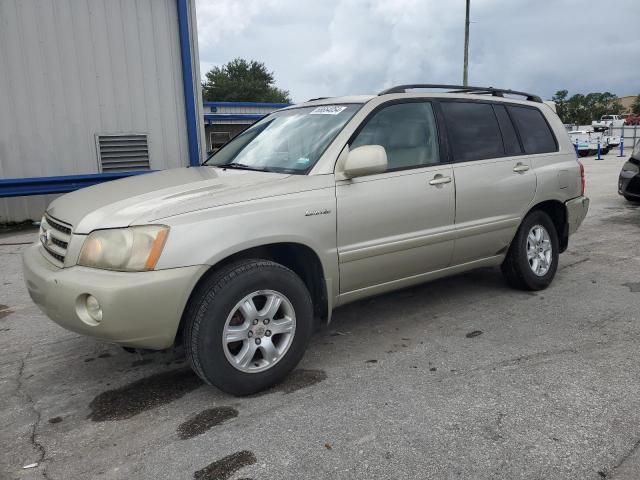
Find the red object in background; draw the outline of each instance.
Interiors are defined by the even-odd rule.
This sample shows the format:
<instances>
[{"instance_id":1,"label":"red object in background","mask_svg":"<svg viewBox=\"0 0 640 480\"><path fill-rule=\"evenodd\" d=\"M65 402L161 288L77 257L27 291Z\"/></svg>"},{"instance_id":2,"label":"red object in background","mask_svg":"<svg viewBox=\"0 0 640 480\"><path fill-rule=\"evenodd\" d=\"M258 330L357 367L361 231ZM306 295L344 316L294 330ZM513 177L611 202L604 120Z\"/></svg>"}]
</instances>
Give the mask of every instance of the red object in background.
<instances>
[{"instance_id":1,"label":"red object in background","mask_svg":"<svg viewBox=\"0 0 640 480\"><path fill-rule=\"evenodd\" d=\"M624 117L625 125L640 125L640 115L639 115L631 113L629 114L622 114L623 119Z\"/></svg>"}]
</instances>

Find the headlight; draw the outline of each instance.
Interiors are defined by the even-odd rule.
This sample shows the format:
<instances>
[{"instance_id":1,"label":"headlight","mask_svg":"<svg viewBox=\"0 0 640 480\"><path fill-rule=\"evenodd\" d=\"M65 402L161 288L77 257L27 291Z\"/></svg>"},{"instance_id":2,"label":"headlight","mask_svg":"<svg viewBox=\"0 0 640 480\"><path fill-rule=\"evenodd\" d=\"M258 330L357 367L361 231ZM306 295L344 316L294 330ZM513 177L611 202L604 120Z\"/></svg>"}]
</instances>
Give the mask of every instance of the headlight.
<instances>
[{"instance_id":1,"label":"headlight","mask_svg":"<svg viewBox=\"0 0 640 480\"><path fill-rule=\"evenodd\" d=\"M79 259L78 264L89 267L122 271L145 271L154 269L162 251L169 232L169 227L160 225L153 225L115 229L98 230L91 232L84 242Z\"/></svg>"}]
</instances>

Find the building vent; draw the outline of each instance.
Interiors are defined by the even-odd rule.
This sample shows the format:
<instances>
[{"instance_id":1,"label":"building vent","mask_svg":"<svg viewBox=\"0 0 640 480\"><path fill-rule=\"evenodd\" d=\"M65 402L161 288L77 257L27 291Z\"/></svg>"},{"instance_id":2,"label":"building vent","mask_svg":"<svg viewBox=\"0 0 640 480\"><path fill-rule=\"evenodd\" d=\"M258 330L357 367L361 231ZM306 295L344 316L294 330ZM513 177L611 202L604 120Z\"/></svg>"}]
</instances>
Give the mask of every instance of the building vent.
<instances>
[{"instance_id":1,"label":"building vent","mask_svg":"<svg viewBox=\"0 0 640 480\"><path fill-rule=\"evenodd\" d=\"M148 138L147 134L121 134L119 135L96 135L96 144L98 155L98 162L102 172L119 172L137 170L150 170L148 142Z\"/></svg>"}]
</instances>

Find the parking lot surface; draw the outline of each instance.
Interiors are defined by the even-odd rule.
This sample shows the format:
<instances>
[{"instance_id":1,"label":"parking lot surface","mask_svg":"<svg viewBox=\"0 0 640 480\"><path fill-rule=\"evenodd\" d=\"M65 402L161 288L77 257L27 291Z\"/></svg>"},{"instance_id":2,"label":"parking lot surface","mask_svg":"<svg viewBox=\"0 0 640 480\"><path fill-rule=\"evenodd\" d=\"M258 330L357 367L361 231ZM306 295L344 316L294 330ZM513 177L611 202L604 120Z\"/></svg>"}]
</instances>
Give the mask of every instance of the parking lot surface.
<instances>
[{"instance_id":1,"label":"parking lot surface","mask_svg":"<svg viewBox=\"0 0 640 480\"><path fill-rule=\"evenodd\" d=\"M485 269L352 304L335 311L333 323L316 334L302 363L286 382L260 395L237 399L201 383L188 368L180 352L130 354L117 347L65 331L50 321L31 302L22 281L20 258L25 243L36 239L34 230L0 233L0 478L99 479L331 479L413 478L436 479L640 479L640 362L637 355L640 337L640 287L639 268L640 209L617 196L617 177L623 160L613 151L601 161L584 158L591 206L587 219L562 256L556 278L550 289L532 294L508 289L498 269Z\"/></svg>"}]
</instances>

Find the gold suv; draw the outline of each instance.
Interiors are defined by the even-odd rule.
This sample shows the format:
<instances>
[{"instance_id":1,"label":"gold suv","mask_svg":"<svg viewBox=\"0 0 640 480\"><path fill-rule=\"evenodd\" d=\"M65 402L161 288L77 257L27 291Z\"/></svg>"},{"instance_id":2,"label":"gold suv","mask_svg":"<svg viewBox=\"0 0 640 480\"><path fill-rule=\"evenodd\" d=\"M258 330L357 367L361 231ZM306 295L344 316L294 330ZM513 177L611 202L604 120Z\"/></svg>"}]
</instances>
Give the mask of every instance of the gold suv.
<instances>
[{"instance_id":1,"label":"gold suv","mask_svg":"<svg viewBox=\"0 0 640 480\"><path fill-rule=\"evenodd\" d=\"M569 238L585 217L589 202L584 195L584 170L558 115L535 95L492 88L427 85L396 86L377 95L317 99L273 112L237 136L198 167L162 171L97 185L62 196L50 204L42 221L39 241L24 254L24 275L31 297L51 319L70 330L131 347L164 349L181 340L193 369L205 381L233 394L251 394L283 379L302 358L315 322L329 322L333 308L345 303L479 267L500 266L509 285L535 291L549 286Z\"/></svg>"}]
</instances>

